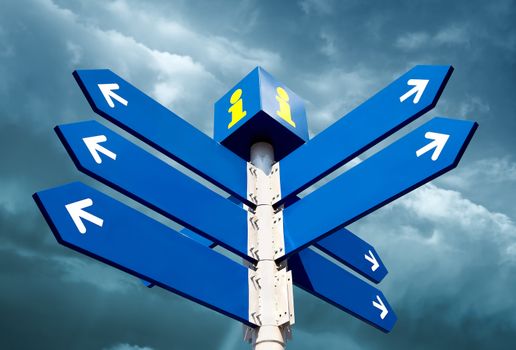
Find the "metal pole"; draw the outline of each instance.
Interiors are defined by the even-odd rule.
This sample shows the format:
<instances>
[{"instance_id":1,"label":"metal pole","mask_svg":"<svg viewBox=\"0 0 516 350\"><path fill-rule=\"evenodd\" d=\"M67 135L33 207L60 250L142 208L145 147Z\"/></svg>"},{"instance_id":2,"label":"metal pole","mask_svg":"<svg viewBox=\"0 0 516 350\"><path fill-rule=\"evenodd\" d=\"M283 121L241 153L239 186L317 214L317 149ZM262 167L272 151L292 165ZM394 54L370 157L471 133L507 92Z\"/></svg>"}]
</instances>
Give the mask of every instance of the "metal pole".
<instances>
[{"instance_id":1,"label":"metal pole","mask_svg":"<svg viewBox=\"0 0 516 350\"><path fill-rule=\"evenodd\" d=\"M257 206L255 212L257 220L256 237L256 247L259 251L256 256L258 261L255 273L259 280L257 292L253 297L259 299L254 301L259 307L259 314L260 326L254 330L252 338L253 350L284 350L286 342L284 329L278 323L278 306L276 293L278 270L274 257L275 253L274 242L273 222L274 210L272 206L273 194L270 177L274 160L274 151L272 145L264 142L259 142L252 145L250 154L251 162L257 169L255 193Z\"/></svg>"}]
</instances>

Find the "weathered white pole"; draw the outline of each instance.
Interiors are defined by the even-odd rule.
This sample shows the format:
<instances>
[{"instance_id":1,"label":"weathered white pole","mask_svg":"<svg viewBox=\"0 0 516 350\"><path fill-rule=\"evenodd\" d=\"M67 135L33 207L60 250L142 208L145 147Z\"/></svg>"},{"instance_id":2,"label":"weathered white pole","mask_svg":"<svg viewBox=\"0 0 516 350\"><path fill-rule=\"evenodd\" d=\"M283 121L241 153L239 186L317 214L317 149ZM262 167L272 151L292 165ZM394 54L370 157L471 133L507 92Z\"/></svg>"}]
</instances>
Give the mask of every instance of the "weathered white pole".
<instances>
[{"instance_id":1,"label":"weathered white pole","mask_svg":"<svg viewBox=\"0 0 516 350\"><path fill-rule=\"evenodd\" d=\"M250 154L251 164L256 168L255 187L254 191L256 206L254 218L255 249L257 260L256 270L253 274L254 284L257 288L252 297L257 308L257 316L260 326L254 330L251 340L254 350L285 350L286 338L286 333L283 326L278 325L278 313L282 312L278 306L278 268L275 262L275 251L277 247L275 243L275 233L273 229L274 211L272 204L274 195L271 180L271 174L274 161L274 151L272 145L262 142L252 145Z\"/></svg>"}]
</instances>

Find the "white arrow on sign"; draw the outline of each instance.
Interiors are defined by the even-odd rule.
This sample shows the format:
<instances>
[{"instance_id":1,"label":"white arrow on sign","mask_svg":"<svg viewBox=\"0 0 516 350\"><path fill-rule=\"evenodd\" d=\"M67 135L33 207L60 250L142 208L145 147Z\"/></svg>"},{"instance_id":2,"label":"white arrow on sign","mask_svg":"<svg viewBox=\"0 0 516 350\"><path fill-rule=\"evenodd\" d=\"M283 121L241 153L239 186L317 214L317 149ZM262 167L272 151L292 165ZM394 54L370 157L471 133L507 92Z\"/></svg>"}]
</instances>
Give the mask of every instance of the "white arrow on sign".
<instances>
[{"instance_id":1,"label":"white arrow on sign","mask_svg":"<svg viewBox=\"0 0 516 350\"><path fill-rule=\"evenodd\" d=\"M407 81L407 85L411 86L415 86L399 98L401 103L402 102L403 102L411 96L415 94L413 101L414 105L418 103L423 93L426 88L429 81L430 80L420 79L410 79Z\"/></svg>"},{"instance_id":2,"label":"white arrow on sign","mask_svg":"<svg viewBox=\"0 0 516 350\"><path fill-rule=\"evenodd\" d=\"M112 99L116 100L125 106L127 106L129 102L117 94L113 92L113 90L117 90L119 89L119 85L115 83L111 83L113 84L98 84L98 86L104 97L106 101L111 108L115 107L114 103Z\"/></svg>"},{"instance_id":3,"label":"white arrow on sign","mask_svg":"<svg viewBox=\"0 0 516 350\"><path fill-rule=\"evenodd\" d=\"M432 132L425 133L425 138L433 141L421 148L416 151L416 156L419 157L435 148L435 149L431 157L432 160L435 161L438 159L444 147L448 140L450 135Z\"/></svg>"},{"instance_id":4,"label":"white arrow on sign","mask_svg":"<svg viewBox=\"0 0 516 350\"><path fill-rule=\"evenodd\" d=\"M107 137L104 135L99 135L97 136L87 137L82 139L92 156L97 164L101 164L102 160L99 153L101 153L114 160L116 160L117 155L113 152L98 144L107 141Z\"/></svg>"},{"instance_id":5,"label":"white arrow on sign","mask_svg":"<svg viewBox=\"0 0 516 350\"><path fill-rule=\"evenodd\" d=\"M377 302L373 300L372 303L374 307L380 310L381 310L380 318L383 320L386 316L388 313L388 311L386 307L380 297L377 295L376 297L378 301L379 302Z\"/></svg>"},{"instance_id":6,"label":"white arrow on sign","mask_svg":"<svg viewBox=\"0 0 516 350\"><path fill-rule=\"evenodd\" d=\"M65 205L65 207L77 228L81 234L85 234L87 230L82 220L83 219L89 221L97 226L102 227L103 223L103 219L95 216L94 215L84 211L83 209L92 206L93 202L91 198L87 198L82 200Z\"/></svg>"},{"instance_id":7,"label":"white arrow on sign","mask_svg":"<svg viewBox=\"0 0 516 350\"><path fill-rule=\"evenodd\" d=\"M372 263L371 269L373 272L377 270L379 266L379 264L376 258L373 254L371 250L368 251L369 255L368 254L364 254L364 258L370 262Z\"/></svg>"}]
</instances>

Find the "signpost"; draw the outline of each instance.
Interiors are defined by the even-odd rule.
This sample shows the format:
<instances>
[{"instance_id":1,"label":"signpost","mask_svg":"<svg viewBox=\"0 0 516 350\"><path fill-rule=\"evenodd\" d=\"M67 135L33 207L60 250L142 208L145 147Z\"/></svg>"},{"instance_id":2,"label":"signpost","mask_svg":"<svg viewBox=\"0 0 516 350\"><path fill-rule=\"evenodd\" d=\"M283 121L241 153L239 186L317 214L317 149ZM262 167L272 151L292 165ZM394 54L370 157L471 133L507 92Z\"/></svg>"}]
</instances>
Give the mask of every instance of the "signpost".
<instances>
[{"instance_id":1,"label":"signpost","mask_svg":"<svg viewBox=\"0 0 516 350\"><path fill-rule=\"evenodd\" d=\"M455 167L478 126L472 121L435 118L397 140L303 198L297 198L297 194L414 120L435 106L453 70L452 66L417 66L309 141L304 101L259 66L215 103L215 134L213 140L109 70L79 70L73 74L95 112L210 182L207 188L159 158L95 121L89 121L57 126L56 132L79 170L183 226L179 232L86 185L74 183L35 193L34 199L59 243L142 279L147 286L159 286L240 321L247 327L245 337L256 350L284 349L295 321L292 285L296 286L385 332L391 331L398 319L382 292L353 274L359 274L374 283L380 283L387 274L387 269L373 246L344 227ZM244 259L240 264L212 249L218 245ZM232 195L226 199L212 190L217 187Z\"/></svg>"}]
</instances>

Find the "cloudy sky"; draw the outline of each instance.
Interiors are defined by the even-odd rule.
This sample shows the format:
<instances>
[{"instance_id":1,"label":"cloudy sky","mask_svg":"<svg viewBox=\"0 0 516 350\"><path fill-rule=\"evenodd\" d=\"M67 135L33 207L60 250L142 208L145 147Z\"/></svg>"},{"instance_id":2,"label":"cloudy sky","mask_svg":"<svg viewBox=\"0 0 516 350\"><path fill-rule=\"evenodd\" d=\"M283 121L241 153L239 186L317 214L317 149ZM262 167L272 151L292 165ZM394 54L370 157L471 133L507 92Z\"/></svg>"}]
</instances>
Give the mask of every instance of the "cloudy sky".
<instances>
[{"instance_id":1,"label":"cloudy sky","mask_svg":"<svg viewBox=\"0 0 516 350\"><path fill-rule=\"evenodd\" d=\"M516 163L516 25L516 1L334 1L312 0L282 2L270 1L205 1L3 0L0 9L0 245L0 347L6 349L162 350L169 349L249 349L242 339L241 324L158 288L146 289L135 278L58 245L31 198L33 192L79 179L109 193L109 190L78 173L52 130L56 124L96 118L70 74L77 68L109 68L211 136L213 132L213 103L255 66L261 65L305 100L312 137L416 64L452 64L456 69L436 108L423 117L421 121L437 115L478 121L480 126L458 169L398 200L350 227L354 232L375 246L390 272L380 286L399 317L393 332L386 335L300 290L295 290L296 323L290 349L481 349L516 348Z\"/></svg>"}]
</instances>

